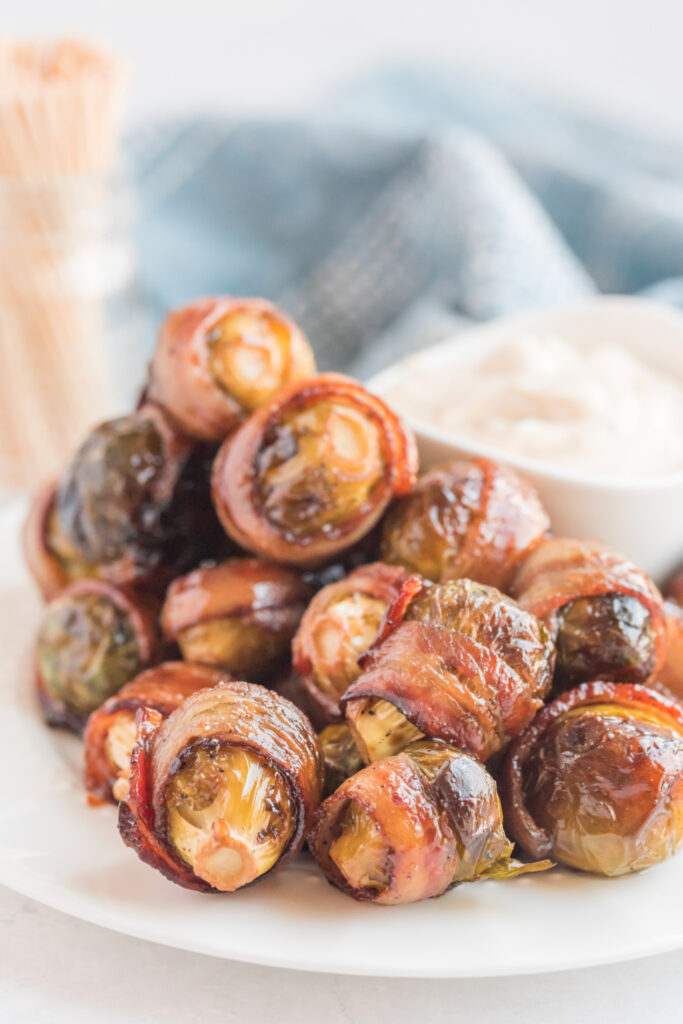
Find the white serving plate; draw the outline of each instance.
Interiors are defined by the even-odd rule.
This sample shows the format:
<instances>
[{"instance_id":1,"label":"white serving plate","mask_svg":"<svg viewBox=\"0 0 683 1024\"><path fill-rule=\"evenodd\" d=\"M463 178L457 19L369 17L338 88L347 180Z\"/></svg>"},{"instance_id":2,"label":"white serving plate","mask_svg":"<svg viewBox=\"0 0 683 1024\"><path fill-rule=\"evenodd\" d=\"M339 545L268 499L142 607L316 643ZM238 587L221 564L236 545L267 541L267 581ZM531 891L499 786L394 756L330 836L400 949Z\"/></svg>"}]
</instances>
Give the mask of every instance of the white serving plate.
<instances>
[{"instance_id":1,"label":"white serving plate","mask_svg":"<svg viewBox=\"0 0 683 1024\"><path fill-rule=\"evenodd\" d=\"M330 888L308 857L260 884L233 895L213 896L189 892L170 883L125 848L116 831L115 808L88 808L80 778L81 743L73 737L44 727L31 690L30 645L40 607L22 564L18 536L25 508L16 503L0 513L0 780L0 883L70 915L126 934L172 946L235 960L296 969L367 975L422 977L471 977L534 973L613 962L683 947L683 856L642 875L611 881L559 870L504 882L488 881L460 887L439 899L397 909L359 905Z\"/></svg>"},{"instance_id":2,"label":"white serving plate","mask_svg":"<svg viewBox=\"0 0 683 1024\"><path fill-rule=\"evenodd\" d=\"M414 417L397 407L416 433L422 470L450 459L482 455L514 466L535 483L551 518L554 534L600 539L624 553L659 582L683 559L683 470L641 479L613 478L580 473L488 447ZM683 381L683 312L633 296L601 296L569 305L537 309L524 314L496 319L473 327L399 362L371 379L367 387L391 403L391 391L418 365L432 372L457 374L458 367L476 361L512 336L527 333L543 335L556 334L567 342L582 346L595 340L624 347L648 364Z\"/></svg>"}]
</instances>

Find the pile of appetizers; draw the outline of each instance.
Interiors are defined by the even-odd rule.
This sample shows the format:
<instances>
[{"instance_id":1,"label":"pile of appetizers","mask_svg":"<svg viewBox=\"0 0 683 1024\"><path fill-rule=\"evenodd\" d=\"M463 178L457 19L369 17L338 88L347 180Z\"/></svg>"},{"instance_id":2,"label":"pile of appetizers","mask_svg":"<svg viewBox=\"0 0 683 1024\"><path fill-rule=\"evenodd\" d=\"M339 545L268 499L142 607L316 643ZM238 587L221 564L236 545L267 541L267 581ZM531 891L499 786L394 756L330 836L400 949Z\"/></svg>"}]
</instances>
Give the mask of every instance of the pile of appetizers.
<instances>
[{"instance_id":1,"label":"pile of appetizers","mask_svg":"<svg viewBox=\"0 0 683 1024\"><path fill-rule=\"evenodd\" d=\"M626 558L596 541L556 537L535 488L510 469L483 459L445 464L418 477L415 440L387 406L348 376L315 372L313 353L301 331L280 310L262 300L212 297L171 313L164 322L138 409L92 430L62 475L36 498L25 527L26 558L46 602L35 647L35 686L47 723L83 733L85 785L91 804L117 803L119 835L143 861L183 887L227 893L258 881L307 848L331 884L358 900L395 905L441 895L459 882L511 877L560 865L613 877L641 870L672 856L683 840L683 658L683 572L673 576L663 598L649 578Z\"/></svg>"}]
</instances>

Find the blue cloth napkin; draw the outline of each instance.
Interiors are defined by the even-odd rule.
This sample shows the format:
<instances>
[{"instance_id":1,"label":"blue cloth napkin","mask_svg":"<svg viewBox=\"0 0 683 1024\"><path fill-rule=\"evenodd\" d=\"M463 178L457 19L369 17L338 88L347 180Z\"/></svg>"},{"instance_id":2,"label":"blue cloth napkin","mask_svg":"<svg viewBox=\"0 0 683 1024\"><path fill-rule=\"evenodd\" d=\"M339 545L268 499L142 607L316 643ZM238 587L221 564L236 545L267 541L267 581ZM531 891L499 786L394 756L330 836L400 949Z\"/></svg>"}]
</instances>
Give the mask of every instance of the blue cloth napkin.
<instances>
[{"instance_id":1,"label":"blue cloth napkin","mask_svg":"<svg viewBox=\"0 0 683 1024\"><path fill-rule=\"evenodd\" d=\"M235 121L205 118L147 126L128 140L128 156L140 212L137 231L141 282L158 315L203 293L263 294L279 303L299 321L312 340L321 368L342 368L363 376L469 322L583 297L597 291L643 293L683 306L683 145L637 135L606 122L560 106L508 83L460 71L388 70L353 82L301 119Z\"/></svg>"}]
</instances>

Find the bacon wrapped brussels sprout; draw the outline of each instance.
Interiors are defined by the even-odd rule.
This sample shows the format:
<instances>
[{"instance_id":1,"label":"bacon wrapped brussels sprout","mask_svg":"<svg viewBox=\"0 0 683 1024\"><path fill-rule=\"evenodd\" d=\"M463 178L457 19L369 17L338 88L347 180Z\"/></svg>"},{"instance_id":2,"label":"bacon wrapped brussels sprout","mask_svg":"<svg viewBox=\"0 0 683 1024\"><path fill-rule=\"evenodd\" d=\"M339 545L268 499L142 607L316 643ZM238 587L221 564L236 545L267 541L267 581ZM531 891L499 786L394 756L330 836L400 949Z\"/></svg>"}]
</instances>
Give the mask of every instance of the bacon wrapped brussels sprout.
<instances>
[{"instance_id":1,"label":"bacon wrapped brussels sprout","mask_svg":"<svg viewBox=\"0 0 683 1024\"><path fill-rule=\"evenodd\" d=\"M166 662L145 670L129 682L90 715L84 734L85 758L85 783L91 803L116 802L127 799L131 757L136 739L136 712L142 708L151 708L165 719L190 696L199 690L217 685L228 678L226 674L210 666L188 664L184 662Z\"/></svg>"},{"instance_id":2,"label":"bacon wrapped brussels sprout","mask_svg":"<svg viewBox=\"0 0 683 1024\"><path fill-rule=\"evenodd\" d=\"M665 623L661 596L649 578L626 558L599 542L556 538L543 541L524 562L513 586L513 593L523 607L544 620L555 640L557 651L555 684L558 689L566 689L583 682L598 679L640 683L652 678L663 663L665 647Z\"/></svg>"},{"instance_id":3,"label":"bacon wrapped brussels sprout","mask_svg":"<svg viewBox=\"0 0 683 1024\"><path fill-rule=\"evenodd\" d=\"M431 470L421 477L412 491L394 504L384 519L382 530L381 557L383 561L396 564L435 582L440 582L465 577L503 589L507 587L520 561L549 529L549 518L534 487L511 469L481 458L471 462L455 461Z\"/></svg>"},{"instance_id":4,"label":"bacon wrapped brussels sprout","mask_svg":"<svg viewBox=\"0 0 683 1024\"><path fill-rule=\"evenodd\" d=\"M151 366L148 397L163 407L186 434L203 440L222 442L245 417L265 403L282 388L315 373L314 357L308 341L293 321L269 302L261 299L217 297L201 299L169 314L163 322Z\"/></svg>"},{"instance_id":5,"label":"bacon wrapped brussels sprout","mask_svg":"<svg viewBox=\"0 0 683 1024\"><path fill-rule=\"evenodd\" d=\"M303 714L289 701L257 684L226 682L194 694L166 719L148 707L138 712L138 737L132 758L128 801L119 805L119 828L124 842L136 850L141 859L181 886L202 891L234 891L257 880L296 855L322 793L323 769L318 739Z\"/></svg>"},{"instance_id":6,"label":"bacon wrapped brussels sprout","mask_svg":"<svg viewBox=\"0 0 683 1024\"><path fill-rule=\"evenodd\" d=\"M531 857L551 857L573 868L614 877L648 868L673 855L683 841L683 711L679 705L641 686L598 681L585 684L562 695L540 712L528 728L513 741L506 755L501 783L506 825L511 835Z\"/></svg>"},{"instance_id":7,"label":"bacon wrapped brussels sprout","mask_svg":"<svg viewBox=\"0 0 683 1024\"><path fill-rule=\"evenodd\" d=\"M496 589L463 579L435 585L410 576L389 609L374 645L361 660L362 673L340 700L363 760L371 762L397 753L410 742L424 735L453 743L484 760L499 750L531 720L551 687L554 647L543 624Z\"/></svg>"},{"instance_id":8,"label":"bacon wrapped brussels sprout","mask_svg":"<svg viewBox=\"0 0 683 1024\"><path fill-rule=\"evenodd\" d=\"M360 674L358 658L372 643L385 613L406 578L406 572L398 567L376 563L359 567L342 580L327 585L316 594L304 614L292 645L293 664L314 701L332 717L340 717L339 699Z\"/></svg>"},{"instance_id":9,"label":"bacon wrapped brussels sprout","mask_svg":"<svg viewBox=\"0 0 683 1024\"><path fill-rule=\"evenodd\" d=\"M216 537L208 488L203 493L191 444L173 429L161 410L145 404L133 414L100 424L91 431L57 485L45 488L36 499L25 526L24 539L27 562L43 595L49 599L68 583L83 578L100 578L116 584L134 584L160 588L203 551L207 541Z\"/></svg>"},{"instance_id":10,"label":"bacon wrapped brussels sprout","mask_svg":"<svg viewBox=\"0 0 683 1024\"><path fill-rule=\"evenodd\" d=\"M289 660L291 642L311 595L311 590L296 572L274 563L250 558L228 560L218 565L200 568L174 581L168 591L161 618L165 639L177 642L185 660L220 666L236 677L258 682L266 681Z\"/></svg>"},{"instance_id":11,"label":"bacon wrapped brussels sprout","mask_svg":"<svg viewBox=\"0 0 683 1024\"><path fill-rule=\"evenodd\" d=\"M221 448L214 464L213 481L214 504L225 529L234 541L255 554L281 562L311 567L330 561L365 537L380 519L392 498L410 490L416 473L416 452L413 439L383 402L366 391L357 382L338 374L321 374L285 390L252 415Z\"/></svg>"},{"instance_id":12,"label":"bacon wrapped brussels sprout","mask_svg":"<svg viewBox=\"0 0 683 1024\"><path fill-rule=\"evenodd\" d=\"M317 810L308 839L310 849L330 883L355 899L389 905L403 904L441 895L456 885L486 877L503 878L552 866L547 862L523 865L512 859L513 846L504 833L502 811L494 780L481 763L473 757L439 740L422 740L410 744L400 754L376 762L347 779Z\"/></svg>"},{"instance_id":13,"label":"bacon wrapped brussels sprout","mask_svg":"<svg viewBox=\"0 0 683 1024\"><path fill-rule=\"evenodd\" d=\"M47 722L51 725L68 727L77 731L82 731L89 714L136 676L153 659L157 650L156 608L140 595L98 580L82 580L69 586L45 607L35 644L35 676L38 695Z\"/></svg>"}]
</instances>

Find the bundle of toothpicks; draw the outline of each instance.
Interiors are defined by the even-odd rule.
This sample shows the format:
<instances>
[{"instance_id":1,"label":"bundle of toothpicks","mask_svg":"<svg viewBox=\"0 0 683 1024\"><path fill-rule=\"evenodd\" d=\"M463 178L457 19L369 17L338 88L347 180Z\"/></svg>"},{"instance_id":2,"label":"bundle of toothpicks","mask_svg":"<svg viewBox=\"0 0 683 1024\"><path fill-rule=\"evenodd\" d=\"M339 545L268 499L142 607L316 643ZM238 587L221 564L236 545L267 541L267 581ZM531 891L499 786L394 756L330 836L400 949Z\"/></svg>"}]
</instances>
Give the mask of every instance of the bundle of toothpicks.
<instances>
[{"instance_id":1,"label":"bundle of toothpicks","mask_svg":"<svg viewBox=\"0 0 683 1024\"><path fill-rule=\"evenodd\" d=\"M110 182L114 171L127 69L123 62L96 47L72 41L49 43L18 43L0 39L0 491L29 487L58 473L68 455L91 424L98 421L111 402L106 346L103 290L98 285L98 247L90 243L105 222Z\"/></svg>"}]
</instances>

